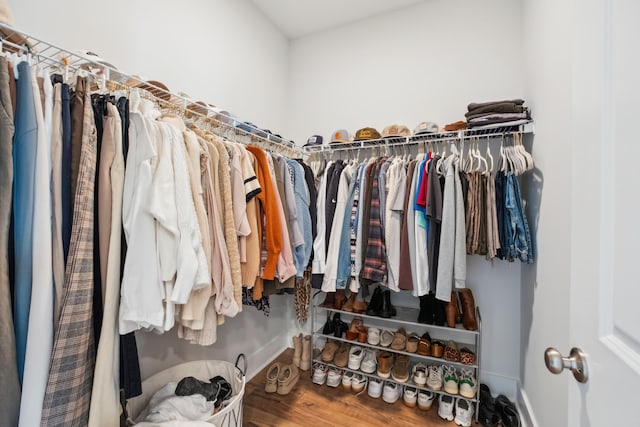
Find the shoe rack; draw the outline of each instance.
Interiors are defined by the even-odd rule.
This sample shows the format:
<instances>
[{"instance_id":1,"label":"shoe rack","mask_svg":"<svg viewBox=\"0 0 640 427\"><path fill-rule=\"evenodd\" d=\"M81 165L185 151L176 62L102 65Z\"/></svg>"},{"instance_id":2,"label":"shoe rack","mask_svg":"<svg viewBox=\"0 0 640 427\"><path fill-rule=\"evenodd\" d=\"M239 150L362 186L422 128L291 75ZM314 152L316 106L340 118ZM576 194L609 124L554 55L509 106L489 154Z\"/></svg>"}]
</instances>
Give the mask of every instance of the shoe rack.
<instances>
[{"instance_id":1,"label":"shoe rack","mask_svg":"<svg viewBox=\"0 0 640 427\"><path fill-rule=\"evenodd\" d=\"M458 372L462 369L473 369L476 381L476 395L473 399L464 398L475 406L474 419L478 422L480 398L479 393L481 358L482 321L479 309L475 307L478 327L476 331L465 330L459 323L455 328L421 323L417 323L419 309L415 308L395 306L396 310L396 316L389 318L385 318L320 306L316 300L321 291L313 296L312 331L312 349L321 349L328 340L347 343L367 349L382 351L387 351L393 354L402 354L410 357L411 362L409 372L415 363L420 362L427 365L450 365L455 367ZM450 361L443 358L433 357L391 348L348 339L343 334L339 337L323 334L323 326L328 313L340 313L341 319L348 324L355 317L361 317L365 326L387 329L393 333L402 326L408 332L414 332L420 335L427 331L431 336L432 340L454 341L459 349L463 346L472 350L475 354L475 362L471 364ZM409 386L420 391L430 391L436 395L449 395L455 399L463 397L459 394L450 394L444 391L444 385L440 391L432 390L426 386L417 385L412 380L411 374L406 382L395 381L393 377L385 378L377 375L377 371L371 374L358 370L337 366L333 362L329 363L323 361L321 355L314 351L313 366L317 363L344 371L356 373L364 375L370 379L374 378L384 381L395 383L402 387ZM309 371L313 376L313 368Z\"/></svg>"}]
</instances>

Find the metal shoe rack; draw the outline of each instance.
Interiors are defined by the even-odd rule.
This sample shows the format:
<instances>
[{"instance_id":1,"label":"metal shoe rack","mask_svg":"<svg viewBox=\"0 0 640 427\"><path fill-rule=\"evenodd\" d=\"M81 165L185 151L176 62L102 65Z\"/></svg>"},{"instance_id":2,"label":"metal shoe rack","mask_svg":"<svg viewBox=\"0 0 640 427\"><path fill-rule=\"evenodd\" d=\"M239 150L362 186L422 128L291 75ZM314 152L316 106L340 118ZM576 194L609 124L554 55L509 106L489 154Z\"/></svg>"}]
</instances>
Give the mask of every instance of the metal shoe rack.
<instances>
[{"instance_id":1,"label":"metal shoe rack","mask_svg":"<svg viewBox=\"0 0 640 427\"><path fill-rule=\"evenodd\" d=\"M478 326L477 331L468 331L458 324L455 328L420 323L416 322L420 310L413 308L396 306L397 315L392 318L384 318L329 308L320 306L316 301L319 291L314 297L313 312L311 317L312 323L312 349L322 349L327 340L349 343L355 346L381 351L387 351L393 354L401 354L409 356L411 360L409 375L409 380L403 383L396 381L391 377L383 378L377 375L377 371L372 374L322 361L321 353L316 355L314 350L313 365L319 364L337 369L346 372L361 374L369 378L398 384L400 387L409 386L420 391L430 391L436 395L450 395L453 399L464 398L475 406L474 416L477 423L479 412L479 383L481 360L482 319L479 310L476 306L476 315ZM363 343L356 340L347 340L344 336L338 337L323 334L323 325L328 313L340 313L341 319L348 325L355 316L361 317L365 326L387 329L393 333L400 327L404 327L408 333L415 332L420 336L426 332L430 334L432 341L437 340L445 342L450 340L455 342L459 349L463 346L468 348L476 354L475 363L471 365L449 361L445 359L396 350L378 345L372 345L367 342ZM475 376L477 389L475 397L471 400L458 395L446 393L443 386L438 392L412 382L411 369L418 361L428 365L453 365L459 373L461 368L473 370ZM325 314L318 319L319 313Z\"/></svg>"}]
</instances>

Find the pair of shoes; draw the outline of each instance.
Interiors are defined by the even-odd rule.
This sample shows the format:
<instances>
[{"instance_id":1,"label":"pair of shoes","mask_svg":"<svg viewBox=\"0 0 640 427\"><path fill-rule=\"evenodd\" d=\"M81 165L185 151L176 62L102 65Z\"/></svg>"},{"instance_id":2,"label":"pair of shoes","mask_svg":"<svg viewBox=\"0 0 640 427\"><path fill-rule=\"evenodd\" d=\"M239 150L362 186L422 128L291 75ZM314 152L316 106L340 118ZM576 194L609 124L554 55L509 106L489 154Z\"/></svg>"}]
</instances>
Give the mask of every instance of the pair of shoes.
<instances>
[{"instance_id":1,"label":"pair of shoes","mask_svg":"<svg viewBox=\"0 0 640 427\"><path fill-rule=\"evenodd\" d=\"M335 355L334 362L335 365L341 368L347 367L349 360L351 345L350 343L341 342L339 347Z\"/></svg>"},{"instance_id":2,"label":"pair of shoes","mask_svg":"<svg viewBox=\"0 0 640 427\"><path fill-rule=\"evenodd\" d=\"M362 374L355 374L351 372L345 372L342 378L342 385L344 390L348 391L352 391L356 393L363 391L366 386L367 382L367 377Z\"/></svg>"},{"instance_id":3,"label":"pair of shoes","mask_svg":"<svg viewBox=\"0 0 640 427\"><path fill-rule=\"evenodd\" d=\"M478 417L481 424L486 427L497 427L500 420L500 418L495 405L495 400L492 395L489 386L485 384L480 384L480 404Z\"/></svg>"},{"instance_id":4,"label":"pair of shoes","mask_svg":"<svg viewBox=\"0 0 640 427\"><path fill-rule=\"evenodd\" d=\"M327 319L323 327L323 335L332 335L338 338L342 338L343 334L349 329L348 325L343 321L341 320L340 313L335 313L332 318L330 311L327 315Z\"/></svg>"},{"instance_id":5,"label":"pair of shoes","mask_svg":"<svg viewBox=\"0 0 640 427\"><path fill-rule=\"evenodd\" d=\"M341 384L343 373L343 371L339 369L333 368L329 368L327 375L327 377L326 384L331 387L337 387Z\"/></svg>"},{"instance_id":6,"label":"pair of shoes","mask_svg":"<svg viewBox=\"0 0 640 427\"><path fill-rule=\"evenodd\" d=\"M358 338L359 332L358 328L363 326L363 321L361 317L357 316L352 319L352 320L348 330L346 332L346 336L345 334L346 339L351 340L355 340Z\"/></svg>"},{"instance_id":7,"label":"pair of shoes","mask_svg":"<svg viewBox=\"0 0 640 427\"><path fill-rule=\"evenodd\" d=\"M294 349L293 364L301 370L304 371L309 371L311 364L311 336L300 333L299 335L293 337Z\"/></svg>"},{"instance_id":8,"label":"pair of shoes","mask_svg":"<svg viewBox=\"0 0 640 427\"><path fill-rule=\"evenodd\" d=\"M419 340L417 346L417 353L421 355L427 356L431 356L432 354L432 340L429 333L425 332Z\"/></svg>"},{"instance_id":9,"label":"pair of shoes","mask_svg":"<svg viewBox=\"0 0 640 427\"><path fill-rule=\"evenodd\" d=\"M376 373L377 363L376 354L375 350L371 349L364 349L364 356L360 364L359 369L363 372L370 374Z\"/></svg>"},{"instance_id":10,"label":"pair of shoes","mask_svg":"<svg viewBox=\"0 0 640 427\"><path fill-rule=\"evenodd\" d=\"M337 352L341 345L334 341L327 341L322 352L321 358L323 362L327 363L331 363L334 359Z\"/></svg>"},{"instance_id":11,"label":"pair of shoes","mask_svg":"<svg viewBox=\"0 0 640 427\"><path fill-rule=\"evenodd\" d=\"M462 314L460 306L457 292L453 291L452 290L450 299L445 308L446 322L447 326L451 328L455 328L457 323L460 323L462 320Z\"/></svg>"},{"instance_id":12,"label":"pair of shoes","mask_svg":"<svg viewBox=\"0 0 640 427\"><path fill-rule=\"evenodd\" d=\"M383 385L383 381L379 379L375 378L371 378L369 382L368 391L368 395L373 398L380 398L382 394Z\"/></svg>"},{"instance_id":13,"label":"pair of shoes","mask_svg":"<svg viewBox=\"0 0 640 427\"><path fill-rule=\"evenodd\" d=\"M425 324L433 324L444 327L446 319L445 308L447 303L436 299L435 294L431 293L420 297L420 309L417 322Z\"/></svg>"},{"instance_id":14,"label":"pair of shoes","mask_svg":"<svg viewBox=\"0 0 640 427\"><path fill-rule=\"evenodd\" d=\"M410 360L409 356L401 354L393 354L387 351L382 351L378 353L378 366L377 373L379 377L386 378L392 377L395 381L403 383L409 380L409 364Z\"/></svg>"},{"instance_id":15,"label":"pair of shoes","mask_svg":"<svg viewBox=\"0 0 640 427\"><path fill-rule=\"evenodd\" d=\"M395 403L400 397L402 393L402 387L394 382L385 382L382 393L382 400L387 403Z\"/></svg>"},{"instance_id":16,"label":"pair of shoes","mask_svg":"<svg viewBox=\"0 0 640 427\"><path fill-rule=\"evenodd\" d=\"M472 400L476 395L477 387L476 380L472 370L463 369L459 375L454 366L448 365L450 366L444 366L443 371L443 377L444 391L453 395L459 394L464 397Z\"/></svg>"},{"instance_id":17,"label":"pair of shoes","mask_svg":"<svg viewBox=\"0 0 640 427\"><path fill-rule=\"evenodd\" d=\"M365 350L361 347L355 345L350 348L349 352L348 365L349 369L355 370L359 370L365 355Z\"/></svg>"},{"instance_id":18,"label":"pair of shoes","mask_svg":"<svg viewBox=\"0 0 640 427\"><path fill-rule=\"evenodd\" d=\"M432 391L422 390L418 394L417 402L418 404L418 408L425 411L431 408L436 395Z\"/></svg>"},{"instance_id":19,"label":"pair of shoes","mask_svg":"<svg viewBox=\"0 0 640 427\"><path fill-rule=\"evenodd\" d=\"M319 363L315 363L313 367L313 372L312 381L314 384L323 385L325 382L327 378L327 374L328 370L327 366Z\"/></svg>"},{"instance_id":20,"label":"pair of shoes","mask_svg":"<svg viewBox=\"0 0 640 427\"><path fill-rule=\"evenodd\" d=\"M297 367L293 364L285 365L276 362L269 367L267 371L267 377L265 387L265 393L272 393L276 392L281 395L288 395L299 379L299 372Z\"/></svg>"},{"instance_id":21,"label":"pair of shoes","mask_svg":"<svg viewBox=\"0 0 640 427\"><path fill-rule=\"evenodd\" d=\"M514 403L510 401L507 397L503 395L499 395L495 400L496 404L495 405L501 421L503 427L520 427L521 424L519 415L516 407Z\"/></svg>"},{"instance_id":22,"label":"pair of shoes","mask_svg":"<svg viewBox=\"0 0 640 427\"><path fill-rule=\"evenodd\" d=\"M320 307L328 308L332 308L337 310L341 310L346 300L345 289L338 289L334 292L330 292L326 293L324 302L320 304Z\"/></svg>"},{"instance_id":23,"label":"pair of shoes","mask_svg":"<svg viewBox=\"0 0 640 427\"><path fill-rule=\"evenodd\" d=\"M447 395L441 395L439 399L438 415L442 418L449 421L454 421L458 426L470 427L473 419L474 409L472 402L462 398L457 398ZM454 406L455 408L455 420L454 417Z\"/></svg>"},{"instance_id":24,"label":"pair of shoes","mask_svg":"<svg viewBox=\"0 0 640 427\"><path fill-rule=\"evenodd\" d=\"M390 299L391 293L389 289L382 290L381 286L377 286L373 293L370 301L366 310L366 314L370 316L375 316L384 318L388 318L396 316L396 309L391 303Z\"/></svg>"},{"instance_id":25,"label":"pair of shoes","mask_svg":"<svg viewBox=\"0 0 640 427\"><path fill-rule=\"evenodd\" d=\"M425 387L427 380L427 373L428 369L426 365L420 362L414 365L412 369L412 377L413 383L421 387Z\"/></svg>"},{"instance_id":26,"label":"pair of shoes","mask_svg":"<svg viewBox=\"0 0 640 427\"><path fill-rule=\"evenodd\" d=\"M351 292L347 300L342 306L342 311L353 312L360 314L365 313L367 306L366 302L357 298L358 294L357 292Z\"/></svg>"},{"instance_id":27,"label":"pair of shoes","mask_svg":"<svg viewBox=\"0 0 640 427\"><path fill-rule=\"evenodd\" d=\"M391 331L387 330L381 330L379 334L379 345L383 347L389 347L392 345L393 341L395 338L395 336Z\"/></svg>"}]
</instances>

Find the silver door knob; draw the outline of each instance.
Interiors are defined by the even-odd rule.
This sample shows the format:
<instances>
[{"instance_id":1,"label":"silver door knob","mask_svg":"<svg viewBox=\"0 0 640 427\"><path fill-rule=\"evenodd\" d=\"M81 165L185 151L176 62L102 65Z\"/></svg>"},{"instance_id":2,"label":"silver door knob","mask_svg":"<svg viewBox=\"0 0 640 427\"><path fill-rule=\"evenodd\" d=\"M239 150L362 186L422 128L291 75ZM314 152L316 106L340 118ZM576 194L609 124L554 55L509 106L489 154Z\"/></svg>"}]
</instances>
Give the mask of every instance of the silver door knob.
<instances>
[{"instance_id":1,"label":"silver door knob","mask_svg":"<svg viewBox=\"0 0 640 427\"><path fill-rule=\"evenodd\" d=\"M581 383L586 383L588 380L588 373L586 357L583 351L579 348L572 348L569 357L563 357L562 354L556 349L551 347L546 349L545 354L545 363L548 370L554 374L560 374L564 369L571 370L576 380Z\"/></svg>"}]
</instances>

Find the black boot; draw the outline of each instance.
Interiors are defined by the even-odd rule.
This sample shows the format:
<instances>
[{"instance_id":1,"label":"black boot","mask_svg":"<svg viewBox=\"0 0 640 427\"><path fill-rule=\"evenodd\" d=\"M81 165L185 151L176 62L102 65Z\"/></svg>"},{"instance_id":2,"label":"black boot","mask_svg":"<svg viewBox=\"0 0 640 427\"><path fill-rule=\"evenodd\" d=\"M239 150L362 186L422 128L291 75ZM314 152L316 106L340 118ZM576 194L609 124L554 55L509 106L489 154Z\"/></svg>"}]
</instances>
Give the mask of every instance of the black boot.
<instances>
[{"instance_id":1,"label":"black boot","mask_svg":"<svg viewBox=\"0 0 640 427\"><path fill-rule=\"evenodd\" d=\"M370 316L380 316L380 312L382 308L383 302L382 290L379 285L374 291L371 298L366 311L366 314Z\"/></svg>"},{"instance_id":2,"label":"black boot","mask_svg":"<svg viewBox=\"0 0 640 427\"><path fill-rule=\"evenodd\" d=\"M418 323L429 324L434 324L434 300L432 295L425 295L420 297L420 310L418 318Z\"/></svg>"},{"instance_id":3,"label":"black boot","mask_svg":"<svg viewBox=\"0 0 640 427\"><path fill-rule=\"evenodd\" d=\"M343 334L347 331L349 326L344 322L342 321L340 317L340 313L335 313L333 317L333 319L334 337L341 338L342 338Z\"/></svg>"},{"instance_id":4,"label":"black boot","mask_svg":"<svg viewBox=\"0 0 640 427\"><path fill-rule=\"evenodd\" d=\"M323 334L326 335L330 335L334 333L334 323L331 317L331 312L327 312L327 319L325 324L323 328Z\"/></svg>"},{"instance_id":5,"label":"black boot","mask_svg":"<svg viewBox=\"0 0 640 427\"><path fill-rule=\"evenodd\" d=\"M380 312L380 317L385 318L390 318L392 315L392 308L390 298L390 294L391 294L390 290L385 290L382 292L383 298L382 306Z\"/></svg>"},{"instance_id":6,"label":"black boot","mask_svg":"<svg viewBox=\"0 0 640 427\"><path fill-rule=\"evenodd\" d=\"M437 300L433 295L434 318L433 323L438 326L445 326L446 320L446 307L447 303L443 301Z\"/></svg>"}]
</instances>

